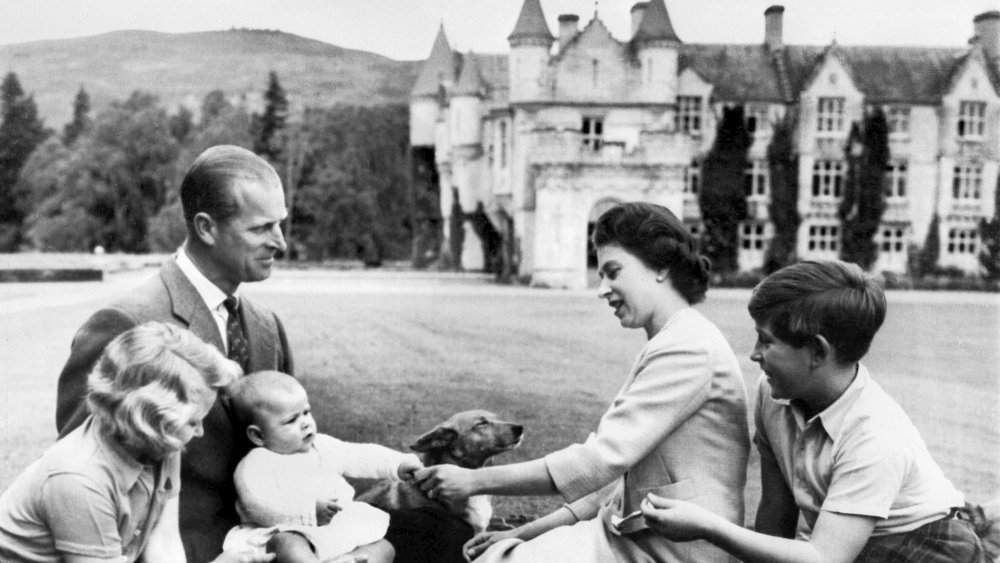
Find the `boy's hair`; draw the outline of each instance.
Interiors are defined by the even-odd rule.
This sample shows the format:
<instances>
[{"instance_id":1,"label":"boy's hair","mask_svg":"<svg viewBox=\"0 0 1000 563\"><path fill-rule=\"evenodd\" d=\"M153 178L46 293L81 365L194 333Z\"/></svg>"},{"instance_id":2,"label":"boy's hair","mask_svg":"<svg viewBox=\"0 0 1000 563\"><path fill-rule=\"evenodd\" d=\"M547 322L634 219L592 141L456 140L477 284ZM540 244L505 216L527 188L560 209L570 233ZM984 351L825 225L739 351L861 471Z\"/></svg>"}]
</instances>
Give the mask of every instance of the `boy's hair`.
<instances>
[{"instance_id":1,"label":"boy's hair","mask_svg":"<svg viewBox=\"0 0 1000 563\"><path fill-rule=\"evenodd\" d=\"M159 459L171 452L180 450L182 444L175 435L190 412L185 408L202 397L228 385L242 374L239 365L227 359L215 348L184 328L160 322L148 322L123 333L108 344L89 375L87 402L89 410L97 423L111 438L132 450L154 459Z\"/></svg>"},{"instance_id":2,"label":"boy's hair","mask_svg":"<svg viewBox=\"0 0 1000 563\"><path fill-rule=\"evenodd\" d=\"M650 268L656 270L665 269L673 287L691 305L704 301L711 272L711 261L699 253L696 242L682 222L666 207L645 202L630 202L617 205L604 213L598 218L593 235L594 246L599 247L610 244L618 245L639 259Z\"/></svg>"},{"instance_id":3,"label":"boy's hair","mask_svg":"<svg viewBox=\"0 0 1000 563\"><path fill-rule=\"evenodd\" d=\"M275 394L290 392L302 387L300 383L292 376L278 371L258 371L250 374L240 379L228 389L230 396L230 404L242 431L254 424L261 425L263 413L272 407Z\"/></svg>"},{"instance_id":4,"label":"boy's hair","mask_svg":"<svg viewBox=\"0 0 1000 563\"><path fill-rule=\"evenodd\" d=\"M843 364L855 363L866 354L875 335L885 319L886 302L883 290L874 278L866 273L857 265L833 260L806 260L784 268L764 279L754 290L748 306L749 313L755 322L768 328L779 339L795 347L806 346L816 335L822 335L834 349L836 360Z\"/></svg>"}]
</instances>

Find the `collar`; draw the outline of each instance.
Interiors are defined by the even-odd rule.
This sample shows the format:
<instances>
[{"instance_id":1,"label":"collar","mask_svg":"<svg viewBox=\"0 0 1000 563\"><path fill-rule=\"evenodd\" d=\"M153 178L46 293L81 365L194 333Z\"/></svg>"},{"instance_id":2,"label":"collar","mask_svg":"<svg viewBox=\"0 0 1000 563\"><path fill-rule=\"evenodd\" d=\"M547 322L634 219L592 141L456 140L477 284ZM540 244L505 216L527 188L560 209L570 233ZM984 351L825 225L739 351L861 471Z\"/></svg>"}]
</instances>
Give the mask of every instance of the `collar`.
<instances>
[{"instance_id":1,"label":"collar","mask_svg":"<svg viewBox=\"0 0 1000 563\"><path fill-rule=\"evenodd\" d=\"M178 251L176 259L177 265L192 284L210 311L215 311L220 307L228 296L205 276L197 267L190 258L183 246ZM238 291L233 294L238 298Z\"/></svg>"},{"instance_id":2,"label":"collar","mask_svg":"<svg viewBox=\"0 0 1000 563\"><path fill-rule=\"evenodd\" d=\"M800 428L812 423L818 419L827 435L835 443L840 439L850 410L862 393L870 379L870 375L864 365L858 363L855 378L848 387L834 402L821 412L815 415L807 421L804 418L802 409L792 401L780 401L781 403L790 407Z\"/></svg>"},{"instance_id":3,"label":"collar","mask_svg":"<svg viewBox=\"0 0 1000 563\"><path fill-rule=\"evenodd\" d=\"M100 431L100 427L93 417L89 417L85 432L92 434L97 446L112 460L111 468L115 475L116 479L121 485L121 490L126 491L131 490L147 467L124 452L121 447L110 441Z\"/></svg>"}]
</instances>

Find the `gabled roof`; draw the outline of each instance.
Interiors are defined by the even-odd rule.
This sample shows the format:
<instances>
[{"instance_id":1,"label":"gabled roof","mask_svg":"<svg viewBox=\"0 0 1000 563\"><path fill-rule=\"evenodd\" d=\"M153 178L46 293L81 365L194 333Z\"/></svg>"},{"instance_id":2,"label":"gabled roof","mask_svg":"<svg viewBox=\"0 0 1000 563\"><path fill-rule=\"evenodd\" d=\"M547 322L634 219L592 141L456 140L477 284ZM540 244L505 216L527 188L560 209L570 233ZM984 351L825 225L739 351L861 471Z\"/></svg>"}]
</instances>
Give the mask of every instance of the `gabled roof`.
<instances>
[{"instance_id":1,"label":"gabled roof","mask_svg":"<svg viewBox=\"0 0 1000 563\"><path fill-rule=\"evenodd\" d=\"M461 74L453 90L453 95L460 96L481 96L484 92L484 82L477 61L477 57L470 52L463 59Z\"/></svg>"},{"instance_id":2,"label":"gabled roof","mask_svg":"<svg viewBox=\"0 0 1000 563\"><path fill-rule=\"evenodd\" d=\"M678 67L679 72L689 68L696 72L700 77L714 86L714 97L730 100L765 101L780 103L784 101L776 71L770 55L764 45L687 44L679 46Z\"/></svg>"},{"instance_id":3,"label":"gabled roof","mask_svg":"<svg viewBox=\"0 0 1000 563\"><path fill-rule=\"evenodd\" d=\"M410 95L415 96L434 96L438 95L442 81L453 81L456 73L456 55L450 48L442 23L429 56L421 69Z\"/></svg>"},{"instance_id":4,"label":"gabled roof","mask_svg":"<svg viewBox=\"0 0 1000 563\"><path fill-rule=\"evenodd\" d=\"M668 41L680 43L680 40L674 30L668 13L665 5L664 0L650 0L644 12L640 24L633 37L633 41L639 42L656 41Z\"/></svg>"},{"instance_id":5,"label":"gabled roof","mask_svg":"<svg viewBox=\"0 0 1000 563\"><path fill-rule=\"evenodd\" d=\"M524 0L518 19L515 25L514 29L508 37L508 41L512 43L524 40L544 40L550 43L554 41L554 37L551 33L549 29L539 0Z\"/></svg>"}]
</instances>

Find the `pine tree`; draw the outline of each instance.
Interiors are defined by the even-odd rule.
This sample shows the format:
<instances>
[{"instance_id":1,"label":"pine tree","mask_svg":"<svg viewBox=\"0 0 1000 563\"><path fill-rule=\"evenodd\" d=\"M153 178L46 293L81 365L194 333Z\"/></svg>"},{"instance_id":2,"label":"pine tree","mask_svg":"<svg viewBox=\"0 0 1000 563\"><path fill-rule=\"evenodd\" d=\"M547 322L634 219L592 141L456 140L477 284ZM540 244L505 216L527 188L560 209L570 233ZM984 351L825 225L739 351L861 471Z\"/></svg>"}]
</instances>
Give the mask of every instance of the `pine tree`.
<instances>
[{"instance_id":1,"label":"pine tree","mask_svg":"<svg viewBox=\"0 0 1000 563\"><path fill-rule=\"evenodd\" d=\"M91 127L91 120L89 113L91 106L89 96L83 86L81 86L74 100L73 109L73 117L71 122L65 125L63 132L63 142L65 146L69 147L75 142L77 138Z\"/></svg>"},{"instance_id":2,"label":"pine tree","mask_svg":"<svg viewBox=\"0 0 1000 563\"><path fill-rule=\"evenodd\" d=\"M934 274L937 269L937 265L940 253L940 238L939 229L940 219L938 213L933 213L924 244L918 254L916 262L916 271L912 273L918 277L922 277Z\"/></svg>"},{"instance_id":3,"label":"pine tree","mask_svg":"<svg viewBox=\"0 0 1000 563\"><path fill-rule=\"evenodd\" d=\"M20 172L31 153L46 137L48 133L38 115L37 107L32 96L26 95L15 73L9 72L0 86L0 250L9 251L16 249L22 237L21 231L24 214L16 187Z\"/></svg>"},{"instance_id":4,"label":"pine tree","mask_svg":"<svg viewBox=\"0 0 1000 563\"><path fill-rule=\"evenodd\" d=\"M885 172L889 163L888 123L881 108L876 108L867 115L862 129L858 129L857 124L853 124L847 146L848 176L845 186L845 194L838 211L842 224L842 259L868 269L875 263L878 253L875 237L881 224L881 219L886 207L885 194Z\"/></svg>"},{"instance_id":5,"label":"pine tree","mask_svg":"<svg viewBox=\"0 0 1000 563\"><path fill-rule=\"evenodd\" d=\"M701 191L699 201L704 228L702 251L713 261L713 269L718 272L732 272L738 270L738 232L739 222L745 220L748 212L743 180L748 162L747 153L753 140L746 127L742 105L725 110L719 125L713 147L704 159Z\"/></svg>"},{"instance_id":6,"label":"pine tree","mask_svg":"<svg viewBox=\"0 0 1000 563\"><path fill-rule=\"evenodd\" d=\"M767 150L771 190L769 213L775 231L765 255L764 267L765 273L771 273L796 261L797 234L801 219L798 210L798 160L794 151L794 133L796 126L795 116L790 112L775 124L771 141Z\"/></svg>"},{"instance_id":7,"label":"pine tree","mask_svg":"<svg viewBox=\"0 0 1000 563\"><path fill-rule=\"evenodd\" d=\"M280 84L276 71L271 71L269 75L269 83L264 95L265 106L263 115L254 114L254 152L265 157L274 163L279 161L282 154L280 133L284 130L288 114L288 102L285 92Z\"/></svg>"}]
</instances>

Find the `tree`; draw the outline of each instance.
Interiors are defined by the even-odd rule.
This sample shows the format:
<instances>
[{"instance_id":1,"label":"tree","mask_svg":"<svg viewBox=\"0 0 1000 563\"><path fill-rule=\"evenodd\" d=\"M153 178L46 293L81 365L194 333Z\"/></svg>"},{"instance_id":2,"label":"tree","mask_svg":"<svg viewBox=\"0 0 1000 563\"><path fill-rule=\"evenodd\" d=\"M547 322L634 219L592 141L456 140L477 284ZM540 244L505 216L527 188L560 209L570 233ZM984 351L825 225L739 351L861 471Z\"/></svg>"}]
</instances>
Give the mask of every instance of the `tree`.
<instances>
[{"instance_id":1,"label":"tree","mask_svg":"<svg viewBox=\"0 0 1000 563\"><path fill-rule=\"evenodd\" d=\"M177 141L182 143L187 140L188 136L192 134L194 129L193 113L185 106L180 106L177 112L169 117L169 128L172 135Z\"/></svg>"},{"instance_id":2,"label":"tree","mask_svg":"<svg viewBox=\"0 0 1000 563\"><path fill-rule=\"evenodd\" d=\"M979 261L984 270L986 279L995 281L1000 280L1000 177L998 177L997 184L994 194L994 205L993 216L990 220L984 219L980 220L979 228L982 247L979 256Z\"/></svg>"},{"instance_id":3,"label":"tree","mask_svg":"<svg viewBox=\"0 0 1000 563\"><path fill-rule=\"evenodd\" d=\"M876 262L878 251L875 236L881 224L881 219L886 207L885 196L885 172L889 163L888 123L881 109L877 107L866 115L864 123L860 130L855 122L852 127L847 146L848 177L845 183L845 194L837 212L842 222L842 242L841 257L844 261L856 263L867 270Z\"/></svg>"},{"instance_id":4,"label":"tree","mask_svg":"<svg viewBox=\"0 0 1000 563\"><path fill-rule=\"evenodd\" d=\"M775 229L774 235L765 253L764 270L768 274L795 262L798 230L801 220L798 210L798 161L794 147L794 133L797 125L795 115L790 110L774 127L772 138L767 150L767 156L771 186L771 197L769 205L769 214Z\"/></svg>"},{"instance_id":5,"label":"tree","mask_svg":"<svg viewBox=\"0 0 1000 563\"><path fill-rule=\"evenodd\" d=\"M284 90L281 86L275 71L270 71L269 76L269 83L264 95L265 106L263 115L254 114L254 152L265 157L273 163L280 161L282 140L280 134L285 127L288 115L288 102Z\"/></svg>"},{"instance_id":6,"label":"tree","mask_svg":"<svg viewBox=\"0 0 1000 563\"><path fill-rule=\"evenodd\" d=\"M747 203L745 197L743 180L748 161L747 156L752 140L745 123L742 105L724 109L723 117L719 124L713 146L703 161L702 184L699 201L704 228L701 250L713 261L713 269L718 272L732 272L738 270L738 232L739 222L747 218Z\"/></svg>"},{"instance_id":7,"label":"tree","mask_svg":"<svg viewBox=\"0 0 1000 563\"><path fill-rule=\"evenodd\" d=\"M38 115L37 107L32 96L26 95L15 73L9 72L0 86L0 251L14 251L22 241L22 225L24 218L24 204L18 200L17 182L22 168L32 152L49 134Z\"/></svg>"},{"instance_id":8,"label":"tree","mask_svg":"<svg viewBox=\"0 0 1000 563\"><path fill-rule=\"evenodd\" d=\"M940 220L939 215L935 212L932 216L925 239L924 244L917 254L911 273L917 277L922 277L934 274L937 270L937 265L940 253L940 237L939 228Z\"/></svg>"},{"instance_id":9,"label":"tree","mask_svg":"<svg viewBox=\"0 0 1000 563\"><path fill-rule=\"evenodd\" d=\"M63 143L67 146L71 145L85 132L91 127L92 121L89 114L91 108L90 99L88 94L82 84L74 100L73 109L73 117L70 123L66 124L63 131Z\"/></svg>"}]
</instances>

